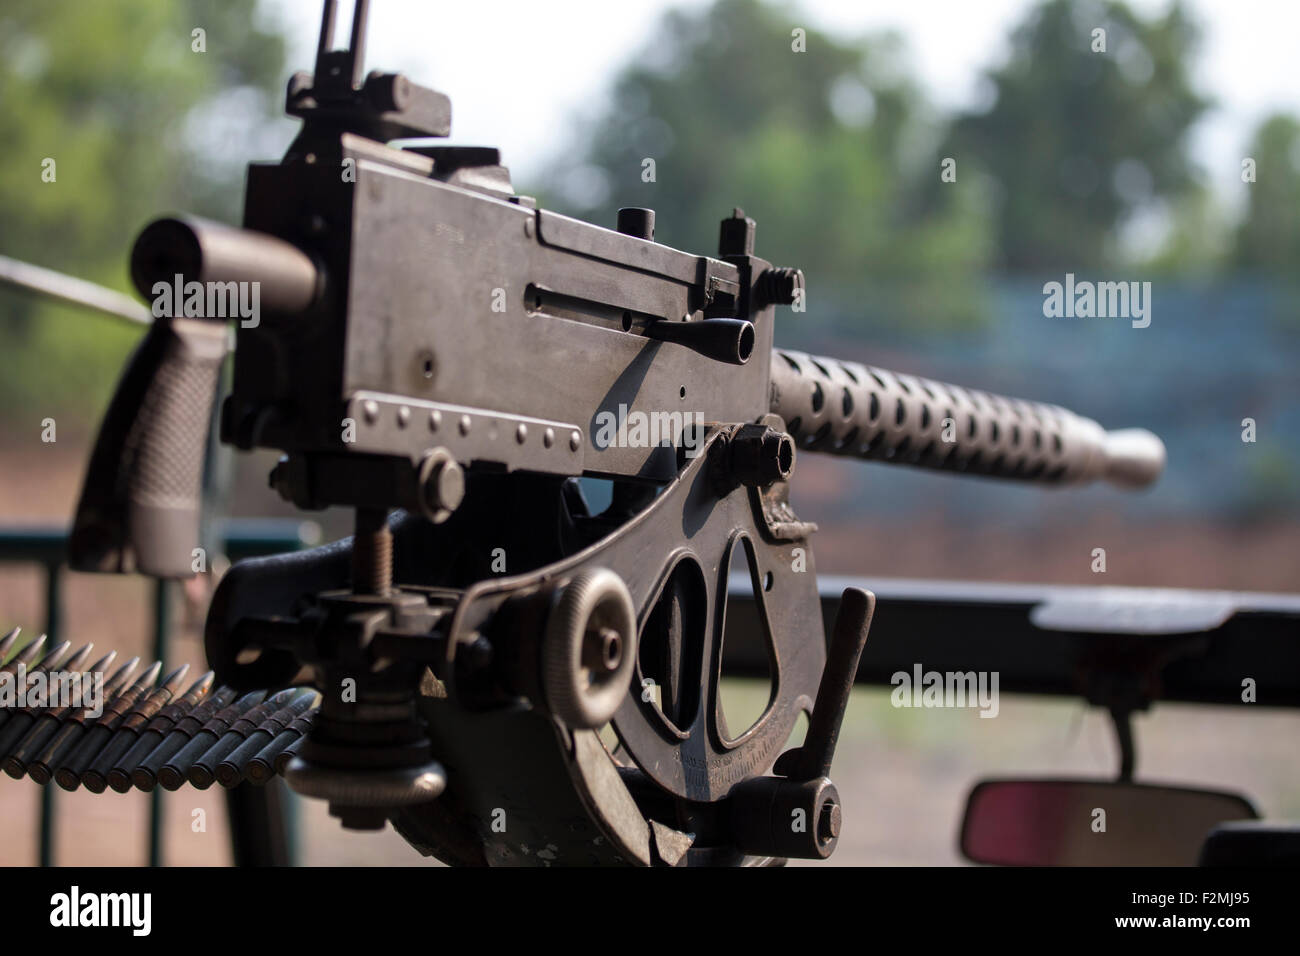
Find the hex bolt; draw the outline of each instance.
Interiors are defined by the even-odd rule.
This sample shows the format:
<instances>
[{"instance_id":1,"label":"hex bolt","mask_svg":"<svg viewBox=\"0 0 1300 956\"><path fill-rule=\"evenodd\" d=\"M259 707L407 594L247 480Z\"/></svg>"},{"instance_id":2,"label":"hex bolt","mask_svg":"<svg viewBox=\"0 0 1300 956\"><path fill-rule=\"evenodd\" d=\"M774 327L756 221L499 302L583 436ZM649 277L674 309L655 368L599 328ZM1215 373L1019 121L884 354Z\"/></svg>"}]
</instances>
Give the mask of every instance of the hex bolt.
<instances>
[{"instance_id":1,"label":"hex bolt","mask_svg":"<svg viewBox=\"0 0 1300 956\"><path fill-rule=\"evenodd\" d=\"M460 506L465 496L466 481L463 469L453 456L444 448L436 448L427 454L421 464L418 475L418 503L425 516L436 523L444 521Z\"/></svg>"},{"instance_id":2,"label":"hex bolt","mask_svg":"<svg viewBox=\"0 0 1300 956\"><path fill-rule=\"evenodd\" d=\"M795 445L789 435L762 424L748 424L738 430L728 444L728 468L730 475L736 482L752 487L765 487L777 481L787 480L792 473L795 459Z\"/></svg>"},{"instance_id":3,"label":"hex bolt","mask_svg":"<svg viewBox=\"0 0 1300 956\"><path fill-rule=\"evenodd\" d=\"M426 486L426 494L432 506L453 510L463 501L464 489L464 477L462 468L454 461L449 461L438 466L432 475L430 481Z\"/></svg>"}]
</instances>

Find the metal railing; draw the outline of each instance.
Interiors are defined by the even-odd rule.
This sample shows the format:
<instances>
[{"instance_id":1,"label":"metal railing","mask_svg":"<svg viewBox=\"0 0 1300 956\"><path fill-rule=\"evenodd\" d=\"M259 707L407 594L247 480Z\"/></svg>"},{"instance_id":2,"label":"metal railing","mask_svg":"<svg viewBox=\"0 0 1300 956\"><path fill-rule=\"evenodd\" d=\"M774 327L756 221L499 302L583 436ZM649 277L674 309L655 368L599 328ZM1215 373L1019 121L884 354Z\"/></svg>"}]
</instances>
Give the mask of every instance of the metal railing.
<instances>
[{"instance_id":1,"label":"metal railing","mask_svg":"<svg viewBox=\"0 0 1300 956\"><path fill-rule=\"evenodd\" d=\"M0 564L36 564L45 570L45 601L44 630L50 647L60 643L63 624L63 590L68 532L66 528L49 526L22 528L9 526L0 528ZM217 526L215 540L223 542L224 555L232 562L245 558L296 550L312 544L314 524L290 519L226 520ZM174 581L154 580L152 590L152 658L166 663L171 631L171 606ZM56 816L55 786L51 783L41 788L39 844L39 865L53 865ZM162 858L162 791L157 788L151 792L149 826L149 866L159 866Z\"/></svg>"}]
</instances>

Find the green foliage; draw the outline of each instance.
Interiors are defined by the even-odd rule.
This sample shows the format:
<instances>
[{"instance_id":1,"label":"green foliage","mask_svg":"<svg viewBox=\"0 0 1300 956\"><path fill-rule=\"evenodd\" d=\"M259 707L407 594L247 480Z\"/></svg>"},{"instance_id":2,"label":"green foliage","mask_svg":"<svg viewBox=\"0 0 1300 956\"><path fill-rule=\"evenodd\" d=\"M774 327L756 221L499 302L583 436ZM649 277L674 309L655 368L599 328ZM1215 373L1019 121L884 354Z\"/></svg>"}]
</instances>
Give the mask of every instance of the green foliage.
<instances>
[{"instance_id":1,"label":"green foliage","mask_svg":"<svg viewBox=\"0 0 1300 956\"><path fill-rule=\"evenodd\" d=\"M94 316L76 307L41 303L35 307L31 322L18 327L13 321L0 322L0 353L6 357L4 375L0 383L0 432L14 429L30 437L39 434L39 421L48 416L58 416L60 438L92 428L107 407L108 399L131 351L141 335L140 328ZM18 300L7 293L0 300L0 315L11 316L10 303Z\"/></svg>"},{"instance_id":2,"label":"green foliage","mask_svg":"<svg viewBox=\"0 0 1300 956\"><path fill-rule=\"evenodd\" d=\"M1222 278L1227 265L1232 243L1232 226L1229 213L1222 204L1221 197L1207 186L1199 183L1169 203L1166 212L1168 229L1159 247L1139 264L1144 273L1189 277L1200 279Z\"/></svg>"},{"instance_id":3,"label":"green foliage","mask_svg":"<svg viewBox=\"0 0 1300 956\"><path fill-rule=\"evenodd\" d=\"M1246 269L1273 272L1292 278L1300 258L1300 120L1288 115L1275 115L1266 119L1257 130L1247 155L1255 161L1255 181L1246 186L1249 196L1247 215L1237 233L1233 258L1236 266Z\"/></svg>"},{"instance_id":4,"label":"green foliage","mask_svg":"<svg viewBox=\"0 0 1300 956\"><path fill-rule=\"evenodd\" d=\"M590 125L588 146L544 179L542 193L576 215L612 225L619 206L650 206L657 211L657 239L691 251L714 252L720 220L737 204L758 222L756 253L777 264L803 267L808 279L810 314L837 309L882 323L950 324L979 314L972 288L991 251L983 215L969 194L944 205L926 199L935 190L955 188L940 182L938 165L928 157L938 132L913 84L907 79L899 40L889 35L842 43L812 29L794 10L749 0L720 0L705 10L667 14L646 53L617 78L609 108ZM794 29L806 29L806 52L794 52ZM655 161L654 182L643 181L646 159Z\"/></svg>"},{"instance_id":5,"label":"green foliage","mask_svg":"<svg viewBox=\"0 0 1300 956\"><path fill-rule=\"evenodd\" d=\"M1175 200L1192 189L1195 180L1186 142L1189 129L1209 103L1192 89L1188 68L1198 32L1181 4L1175 2L1162 17L1142 20L1123 3L1088 0L1051 0L1035 8L1012 36L1009 60L986 77L996 98L988 111L958 117L947 149L960 160L975 160L998 186L997 233L1002 265L1014 271L1093 268L1115 260L1118 230L1131 215L1154 202ZM1105 52L1094 50L1096 28L1105 29Z\"/></svg>"},{"instance_id":6,"label":"green foliage","mask_svg":"<svg viewBox=\"0 0 1300 956\"><path fill-rule=\"evenodd\" d=\"M238 216L243 156L211 155L212 140L187 127L216 105L252 110L236 120L246 137L278 110L285 52L280 37L256 25L255 0L123 0L112 3L88 3L75 0L11 0L0 11L0 156L0 252L126 290L126 258L135 235L148 219L174 208L230 219ZM0 347L14 372L0 379L0 405L11 407L36 402L44 409L100 407L104 394L86 395L86 387L113 380L132 335L110 328L113 321L53 308L5 291L0 296ZM41 179L46 158L55 160L53 183ZM195 52L193 30L204 29L205 52Z\"/></svg>"},{"instance_id":7,"label":"green foliage","mask_svg":"<svg viewBox=\"0 0 1300 956\"><path fill-rule=\"evenodd\" d=\"M1276 447L1258 446L1248 446L1251 450L1247 484L1241 490L1234 504L1237 512L1241 517L1261 519L1276 513L1279 502L1294 503L1300 498L1294 476L1294 461L1288 450Z\"/></svg>"}]
</instances>

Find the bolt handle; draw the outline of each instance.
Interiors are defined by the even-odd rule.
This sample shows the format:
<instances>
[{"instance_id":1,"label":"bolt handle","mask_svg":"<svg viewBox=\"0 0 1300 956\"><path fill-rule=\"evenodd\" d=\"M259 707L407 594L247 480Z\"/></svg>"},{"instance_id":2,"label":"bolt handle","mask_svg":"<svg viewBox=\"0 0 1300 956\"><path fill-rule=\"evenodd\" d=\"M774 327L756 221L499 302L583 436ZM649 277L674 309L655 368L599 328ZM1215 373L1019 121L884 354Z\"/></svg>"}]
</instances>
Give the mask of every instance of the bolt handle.
<instances>
[{"instance_id":1,"label":"bolt handle","mask_svg":"<svg viewBox=\"0 0 1300 956\"><path fill-rule=\"evenodd\" d=\"M868 634L875 605L875 596L870 592L856 588L847 588L843 593L826 661L804 743L801 747L783 753L776 762L774 770L777 774L797 781L807 781L829 776L843 718Z\"/></svg>"}]
</instances>

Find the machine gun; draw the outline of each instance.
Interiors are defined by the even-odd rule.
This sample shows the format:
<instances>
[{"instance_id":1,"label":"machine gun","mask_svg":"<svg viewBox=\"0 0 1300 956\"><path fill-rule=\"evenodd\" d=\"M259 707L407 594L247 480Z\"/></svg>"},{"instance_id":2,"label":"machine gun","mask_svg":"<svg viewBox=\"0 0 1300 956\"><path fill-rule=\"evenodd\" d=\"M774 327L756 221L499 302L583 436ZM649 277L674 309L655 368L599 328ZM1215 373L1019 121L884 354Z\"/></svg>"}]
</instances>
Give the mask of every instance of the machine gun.
<instances>
[{"instance_id":1,"label":"machine gun","mask_svg":"<svg viewBox=\"0 0 1300 956\"><path fill-rule=\"evenodd\" d=\"M232 318L237 317L232 386L220 409L221 439L237 448L281 451L270 485L300 509L353 508L355 536L311 551L239 562L222 579L209 610L204 643L217 685L239 694L309 683L321 691L320 709L284 775L297 792L326 800L346 827L377 828L389 820L415 848L454 864L735 864L830 856L840 832L842 805L829 775L840 725L874 610L872 595L846 589L828 648L809 540L816 526L798 519L787 498L799 452L818 452L1058 487L1102 480L1133 487L1153 482L1163 466L1164 446L1147 431L1111 431L1065 410L773 347L777 307L803 304L804 275L756 256L755 222L738 209L721 221L717 256L692 255L655 242L653 210L621 209L615 231L543 210L515 191L495 149L386 143L450 134L450 101L398 74L362 73L368 3L357 0L348 49L334 50L335 0L326 0L315 72L289 81L286 110L304 123L281 163L250 166L242 229L180 216L155 221L140 234L131 257L132 281L157 316L117 387L90 462L69 548L76 569L188 576L197 544L204 448ZM774 683L764 714L749 729L728 728L718 697L729 574L749 571ZM609 479L611 504L592 514L577 478ZM800 712L810 715L803 745L783 752Z\"/></svg>"}]
</instances>

